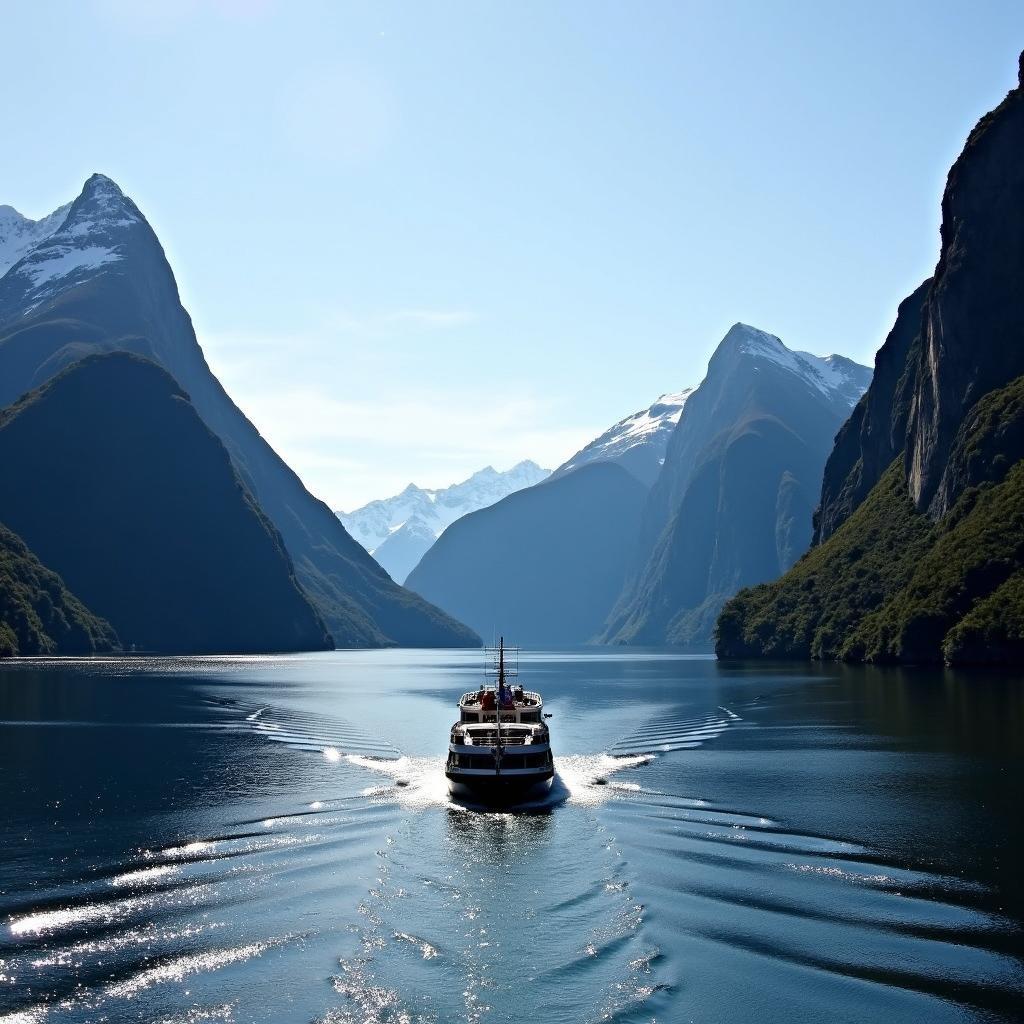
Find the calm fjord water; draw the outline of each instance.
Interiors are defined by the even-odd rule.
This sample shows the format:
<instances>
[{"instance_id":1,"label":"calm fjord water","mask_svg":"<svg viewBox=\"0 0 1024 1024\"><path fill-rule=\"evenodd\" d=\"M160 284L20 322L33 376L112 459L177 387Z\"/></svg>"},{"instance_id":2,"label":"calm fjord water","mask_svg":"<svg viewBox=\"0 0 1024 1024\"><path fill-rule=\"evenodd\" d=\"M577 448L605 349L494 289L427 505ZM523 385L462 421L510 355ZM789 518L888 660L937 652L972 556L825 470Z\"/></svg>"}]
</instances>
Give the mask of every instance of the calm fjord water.
<instances>
[{"instance_id":1,"label":"calm fjord water","mask_svg":"<svg viewBox=\"0 0 1024 1024\"><path fill-rule=\"evenodd\" d=\"M730 666L675 654L592 650L524 655L522 680L546 695L559 774L550 797L522 813L483 811L450 803L441 769L456 696L479 682L479 652L347 652L292 657L11 663L0 670L0 1021L328 1022L505 1021L1012 1021L1024 1015L1021 781L1024 777L1024 680L995 676L814 667Z\"/></svg>"}]
</instances>

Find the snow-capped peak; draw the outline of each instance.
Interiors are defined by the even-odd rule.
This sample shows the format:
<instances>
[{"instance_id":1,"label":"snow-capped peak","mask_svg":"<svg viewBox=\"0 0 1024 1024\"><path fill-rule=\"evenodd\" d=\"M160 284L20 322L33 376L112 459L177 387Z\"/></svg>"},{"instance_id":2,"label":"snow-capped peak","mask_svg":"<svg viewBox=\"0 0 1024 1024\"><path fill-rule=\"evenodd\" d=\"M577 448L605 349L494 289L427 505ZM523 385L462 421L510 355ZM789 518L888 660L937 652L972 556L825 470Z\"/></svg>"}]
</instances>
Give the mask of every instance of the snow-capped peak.
<instances>
[{"instance_id":1,"label":"snow-capped peak","mask_svg":"<svg viewBox=\"0 0 1024 1024\"><path fill-rule=\"evenodd\" d=\"M30 250L59 229L63 223L71 206L70 202L37 221L24 216L11 206L6 205L0 206L0 277Z\"/></svg>"},{"instance_id":2,"label":"snow-capped peak","mask_svg":"<svg viewBox=\"0 0 1024 1024\"><path fill-rule=\"evenodd\" d=\"M7 206L0 215L0 322L5 321L4 308L17 309L19 315L27 315L55 294L85 281L103 267L121 260L130 230L145 221L136 206L112 180L101 174L92 174L74 202L60 208L39 221L30 221Z\"/></svg>"},{"instance_id":3,"label":"snow-capped peak","mask_svg":"<svg viewBox=\"0 0 1024 1024\"><path fill-rule=\"evenodd\" d=\"M128 227L142 221L142 216L135 204L125 195L117 184L102 174L93 174L85 183L79 196L72 205L66 221L61 230L79 237L99 232L110 234L118 229Z\"/></svg>"},{"instance_id":4,"label":"snow-capped peak","mask_svg":"<svg viewBox=\"0 0 1024 1024\"><path fill-rule=\"evenodd\" d=\"M722 354L735 354L758 361L765 360L793 373L826 397L841 399L852 407L870 383L871 369L835 353L824 358L807 352L789 350L778 337L744 323L738 323L732 326L719 345L712 359L712 365Z\"/></svg>"},{"instance_id":5,"label":"snow-capped peak","mask_svg":"<svg viewBox=\"0 0 1024 1024\"><path fill-rule=\"evenodd\" d=\"M374 501L350 513L336 513L351 535L373 555L388 539L402 530L424 536L428 533L434 540L449 525L462 516L495 503L515 491L541 482L551 473L527 460L501 473L489 465L461 482L441 489L421 488L411 482L399 495Z\"/></svg>"}]
</instances>

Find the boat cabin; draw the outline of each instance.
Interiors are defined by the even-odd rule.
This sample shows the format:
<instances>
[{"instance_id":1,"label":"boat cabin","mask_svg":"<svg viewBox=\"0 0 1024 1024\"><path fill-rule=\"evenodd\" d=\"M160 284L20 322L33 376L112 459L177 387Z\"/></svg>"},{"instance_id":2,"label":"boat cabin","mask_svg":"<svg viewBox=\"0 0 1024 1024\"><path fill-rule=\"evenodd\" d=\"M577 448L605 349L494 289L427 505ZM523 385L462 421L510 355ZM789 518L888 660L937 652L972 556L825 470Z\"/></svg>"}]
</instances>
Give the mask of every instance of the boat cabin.
<instances>
[{"instance_id":1,"label":"boat cabin","mask_svg":"<svg viewBox=\"0 0 1024 1024\"><path fill-rule=\"evenodd\" d=\"M539 692L525 691L519 686L508 688L511 693L511 700L500 704L498 688L485 686L476 691L463 694L459 701L460 723L486 723L499 721L503 723L539 723L543 721L543 703Z\"/></svg>"},{"instance_id":2,"label":"boat cabin","mask_svg":"<svg viewBox=\"0 0 1024 1024\"><path fill-rule=\"evenodd\" d=\"M488 723L457 723L452 727L450 740L451 744L458 746L476 746L493 747L499 745L504 747L546 744L549 740L549 731L545 723L501 726L500 740L496 724Z\"/></svg>"}]
</instances>

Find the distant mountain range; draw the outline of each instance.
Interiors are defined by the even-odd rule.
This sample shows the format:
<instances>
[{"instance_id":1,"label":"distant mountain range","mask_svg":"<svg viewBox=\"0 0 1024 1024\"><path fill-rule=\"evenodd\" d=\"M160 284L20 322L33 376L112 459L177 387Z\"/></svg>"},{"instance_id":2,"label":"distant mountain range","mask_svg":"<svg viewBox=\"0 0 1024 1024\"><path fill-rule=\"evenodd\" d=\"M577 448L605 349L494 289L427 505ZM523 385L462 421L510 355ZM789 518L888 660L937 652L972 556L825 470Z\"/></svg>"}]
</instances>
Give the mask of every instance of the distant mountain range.
<instances>
[{"instance_id":1,"label":"distant mountain range","mask_svg":"<svg viewBox=\"0 0 1024 1024\"><path fill-rule=\"evenodd\" d=\"M448 528L409 576L408 586L458 616L488 640L501 631L525 644L582 644L593 638L622 587L633 539L647 490L632 474L615 461L594 461L574 471L517 492L491 506L464 517Z\"/></svg>"},{"instance_id":2,"label":"distant mountain range","mask_svg":"<svg viewBox=\"0 0 1024 1024\"><path fill-rule=\"evenodd\" d=\"M311 495L231 400L207 366L158 239L135 204L108 177L93 174L73 203L34 223L6 206L0 212L0 387L0 407L7 405L89 355L125 351L152 361L168 373L203 422L226 449L235 473L256 509L271 522L281 540L301 590L339 646L422 645L460 646L480 643L475 634L417 596L397 586L360 545L351 539L330 509ZM112 522L118 519L113 497L89 487L71 497L106 507ZM182 553L184 565L193 539L183 525L163 540ZM249 638L234 636L231 642L252 649L260 645L260 626L253 620ZM68 407L64 427L69 435L86 426L75 421L83 412ZM45 474L23 480L25 487L43 487ZM140 563L160 552L135 548ZM48 568L63 575L68 567L43 559ZM0 523L9 515L4 501L0 500ZM207 585L201 574L192 581L197 590ZM159 617L159 605L152 605L149 614Z\"/></svg>"},{"instance_id":3,"label":"distant mountain range","mask_svg":"<svg viewBox=\"0 0 1024 1024\"><path fill-rule=\"evenodd\" d=\"M900 305L894 326L877 355L870 388L839 433L828 460L815 518L817 544L807 556L778 581L743 591L725 606L718 624L717 650L722 657L838 658L850 661L967 664L1024 663L1024 289L1024 54L1016 86L998 106L979 120L949 173L943 197L939 260L933 274Z\"/></svg>"},{"instance_id":4,"label":"distant mountain range","mask_svg":"<svg viewBox=\"0 0 1024 1024\"><path fill-rule=\"evenodd\" d=\"M451 524L405 581L410 587L446 609L459 609L480 634L489 638L498 627L525 643L584 643L594 638L621 590L628 569L648 484L662 464L668 443L691 389L659 398L654 404L621 420L580 450L542 483L520 491Z\"/></svg>"},{"instance_id":5,"label":"distant mountain range","mask_svg":"<svg viewBox=\"0 0 1024 1024\"><path fill-rule=\"evenodd\" d=\"M373 501L349 513L337 512L338 517L348 531L382 566L396 582L403 583L408 575L445 529L462 516L489 506L512 493L540 482L550 475L550 470L543 469L532 461L525 460L502 473L489 466L459 483L440 489L421 488L411 483L398 495Z\"/></svg>"}]
</instances>

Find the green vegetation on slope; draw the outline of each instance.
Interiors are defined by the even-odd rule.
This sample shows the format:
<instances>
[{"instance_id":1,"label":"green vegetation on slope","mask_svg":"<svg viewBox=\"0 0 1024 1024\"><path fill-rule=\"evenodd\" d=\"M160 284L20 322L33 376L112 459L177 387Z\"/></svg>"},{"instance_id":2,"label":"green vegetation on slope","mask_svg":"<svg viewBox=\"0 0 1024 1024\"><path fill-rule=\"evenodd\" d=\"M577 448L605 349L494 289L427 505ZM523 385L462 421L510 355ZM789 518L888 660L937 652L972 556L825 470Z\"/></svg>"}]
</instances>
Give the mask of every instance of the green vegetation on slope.
<instances>
[{"instance_id":1,"label":"green vegetation on slope","mask_svg":"<svg viewBox=\"0 0 1024 1024\"><path fill-rule=\"evenodd\" d=\"M861 620L909 580L915 561L926 551L931 528L927 520L914 512L903 481L901 459L896 459L856 513L824 544L811 550L780 580L742 591L725 605L717 625L716 649L720 657L839 658L846 639Z\"/></svg>"},{"instance_id":2,"label":"green vegetation on slope","mask_svg":"<svg viewBox=\"0 0 1024 1024\"><path fill-rule=\"evenodd\" d=\"M896 460L857 511L827 542L814 549L778 582L741 592L724 610L718 625L717 649L721 656L815 657L875 662L999 662L1024 657L1024 463L1020 458L1024 424L1024 377L982 399L964 422L951 454L950 466L966 488L949 514L936 523L913 510L904 482L901 459Z\"/></svg>"},{"instance_id":3,"label":"green vegetation on slope","mask_svg":"<svg viewBox=\"0 0 1024 1024\"><path fill-rule=\"evenodd\" d=\"M981 601L947 635L943 648L946 661L953 664L985 664L1018 663L1024 661L1024 570L1018 570L988 597Z\"/></svg>"},{"instance_id":4,"label":"green vegetation on slope","mask_svg":"<svg viewBox=\"0 0 1024 1024\"><path fill-rule=\"evenodd\" d=\"M112 650L117 647L117 636L105 621L93 615L65 586L60 576L43 566L17 535L0 524L0 656L59 654L82 654Z\"/></svg>"}]
</instances>

